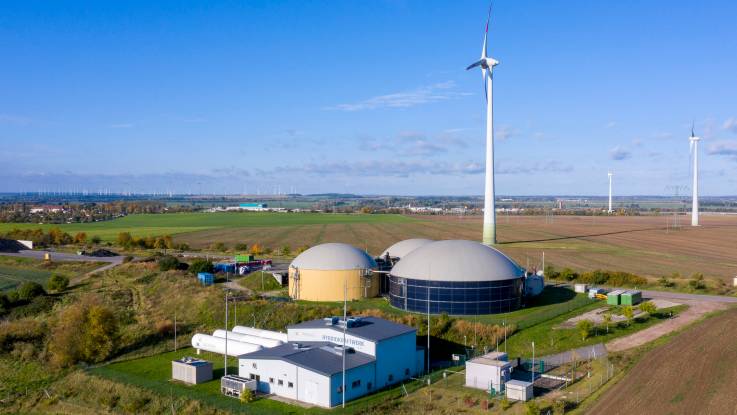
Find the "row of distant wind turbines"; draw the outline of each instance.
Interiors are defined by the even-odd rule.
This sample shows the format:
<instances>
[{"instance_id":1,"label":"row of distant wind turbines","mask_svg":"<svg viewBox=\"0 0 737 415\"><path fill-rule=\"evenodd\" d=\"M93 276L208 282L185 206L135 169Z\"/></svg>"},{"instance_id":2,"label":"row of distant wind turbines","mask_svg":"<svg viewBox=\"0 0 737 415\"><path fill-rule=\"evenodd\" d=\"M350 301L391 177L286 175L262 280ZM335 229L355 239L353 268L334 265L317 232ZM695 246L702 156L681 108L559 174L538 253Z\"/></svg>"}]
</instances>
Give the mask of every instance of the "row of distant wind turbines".
<instances>
[{"instance_id":1,"label":"row of distant wind turbines","mask_svg":"<svg viewBox=\"0 0 737 415\"><path fill-rule=\"evenodd\" d=\"M485 173L484 214L482 243L488 246L496 244L495 182L494 173L494 142L493 119L493 68L500 63L487 55L488 32L492 9L490 5L487 17L481 55L480 59L467 67L466 71L477 67L481 68L485 91L486 105L486 154ZM691 137L689 137L691 154L693 154L693 175L691 225L699 227L698 177L698 143L701 139L695 135L692 127ZM613 173L609 171L609 189L608 212L613 213L612 200L612 179Z\"/></svg>"}]
</instances>

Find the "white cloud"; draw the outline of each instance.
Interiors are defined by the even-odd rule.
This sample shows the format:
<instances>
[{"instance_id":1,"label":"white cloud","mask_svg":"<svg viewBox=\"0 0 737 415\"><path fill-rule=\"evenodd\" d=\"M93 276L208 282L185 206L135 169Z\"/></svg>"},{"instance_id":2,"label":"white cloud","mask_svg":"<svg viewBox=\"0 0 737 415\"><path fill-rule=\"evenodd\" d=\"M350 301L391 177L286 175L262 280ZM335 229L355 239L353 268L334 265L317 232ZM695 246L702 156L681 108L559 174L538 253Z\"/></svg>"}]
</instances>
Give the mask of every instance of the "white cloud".
<instances>
[{"instance_id":1,"label":"white cloud","mask_svg":"<svg viewBox=\"0 0 737 415\"><path fill-rule=\"evenodd\" d=\"M716 155L727 156L732 158L737 161L737 140L722 140L710 144L707 149L707 153L710 155Z\"/></svg>"},{"instance_id":2,"label":"white cloud","mask_svg":"<svg viewBox=\"0 0 737 415\"><path fill-rule=\"evenodd\" d=\"M377 96L359 102L339 104L326 109L345 111L356 111L386 108L406 108L453 99L472 94L453 91L455 88L455 82L451 81L438 83L412 90Z\"/></svg>"},{"instance_id":3,"label":"white cloud","mask_svg":"<svg viewBox=\"0 0 737 415\"><path fill-rule=\"evenodd\" d=\"M726 130L730 131L734 133L737 133L737 118L733 117L731 117L724 121L722 128Z\"/></svg>"},{"instance_id":4,"label":"white cloud","mask_svg":"<svg viewBox=\"0 0 737 415\"><path fill-rule=\"evenodd\" d=\"M631 152L628 150L619 146L614 146L609 152L610 158L613 160L620 161L628 159L631 157Z\"/></svg>"}]
</instances>

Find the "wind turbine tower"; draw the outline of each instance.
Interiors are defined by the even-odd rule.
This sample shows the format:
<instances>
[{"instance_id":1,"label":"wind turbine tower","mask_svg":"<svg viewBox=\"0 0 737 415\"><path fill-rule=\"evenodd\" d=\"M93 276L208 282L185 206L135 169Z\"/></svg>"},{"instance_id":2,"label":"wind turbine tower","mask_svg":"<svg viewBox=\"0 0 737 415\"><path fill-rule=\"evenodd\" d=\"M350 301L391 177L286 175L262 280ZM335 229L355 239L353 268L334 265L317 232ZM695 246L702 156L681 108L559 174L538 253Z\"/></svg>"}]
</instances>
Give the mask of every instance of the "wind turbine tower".
<instances>
[{"instance_id":1,"label":"wind turbine tower","mask_svg":"<svg viewBox=\"0 0 737 415\"><path fill-rule=\"evenodd\" d=\"M612 213L613 212L612 203L612 178L613 174L612 172L608 172L609 184L609 189L608 208L608 213Z\"/></svg>"},{"instance_id":2,"label":"wind turbine tower","mask_svg":"<svg viewBox=\"0 0 737 415\"><path fill-rule=\"evenodd\" d=\"M490 246L496 243L496 226L494 176L494 150L493 127L493 95L492 91L493 77L492 70L499 62L494 59L487 56L487 49L488 31L491 14L491 6L489 7L480 60L468 66L467 70L477 67L482 68L482 74L485 90L485 96L487 105L486 112L486 161L484 209L483 232L482 243L488 246Z\"/></svg>"},{"instance_id":3,"label":"wind turbine tower","mask_svg":"<svg viewBox=\"0 0 737 415\"><path fill-rule=\"evenodd\" d=\"M692 126L692 130L690 138L690 149L693 156L693 165L692 208L691 226L699 226L699 212L698 189L698 142L700 141L700 137L695 136Z\"/></svg>"}]
</instances>

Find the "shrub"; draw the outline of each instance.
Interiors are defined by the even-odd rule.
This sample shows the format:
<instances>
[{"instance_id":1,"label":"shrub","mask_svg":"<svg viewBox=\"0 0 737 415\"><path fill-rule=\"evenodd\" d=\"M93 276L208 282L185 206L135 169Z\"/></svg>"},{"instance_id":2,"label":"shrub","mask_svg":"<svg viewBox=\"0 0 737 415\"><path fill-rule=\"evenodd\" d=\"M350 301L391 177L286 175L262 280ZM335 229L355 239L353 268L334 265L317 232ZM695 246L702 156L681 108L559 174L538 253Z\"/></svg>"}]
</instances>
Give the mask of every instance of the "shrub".
<instances>
[{"instance_id":1,"label":"shrub","mask_svg":"<svg viewBox=\"0 0 737 415\"><path fill-rule=\"evenodd\" d=\"M69 366L80 361L94 363L104 361L114 352L118 329L118 325L114 313L107 307L100 304L95 297L85 297L78 302L68 307L61 312L51 332L51 339L48 345L52 363L60 367Z\"/></svg>"},{"instance_id":2,"label":"shrub","mask_svg":"<svg viewBox=\"0 0 737 415\"><path fill-rule=\"evenodd\" d=\"M195 259L189 267L189 271L193 273L193 274L197 274L201 272L205 272L212 273L214 270L214 266L212 262L208 260L202 259Z\"/></svg>"},{"instance_id":3,"label":"shrub","mask_svg":"<svg viewBox=\"0 0 737 415\"><path fill-rule=\"evenodd\" d=\"M91 237L91 242L94 244L99 244L101 241L101 237L97 235L95 235Z\"/></svg>"},{"instance_id":4,"label":"shrub","mask_svg":"<svg viewBox=\"0 0 737 415\"><path fill-rule=\"evenodd\" d=\"M576 327L581 335L583 340L587 339L588 338L593 327L593 323L589 320L585 319L584 320L580 320L576 325Z\"/></svg>"},{"instance_id":5,"label":"shrub","mask_svg":"<svg viewBox=\"0 0 737 415\"><path fill-rule=\"evenodd\" d=\"M155 327L156 332L159 336L164 337L168 335L172 335L174 332L174 325L172 321L168 319L164 319L166 320L161 320L156 322Z\"/></svg>"},{"instance_id":6,"label":"shrub","mask_svg":"<svg viewBox=\"0 0 737 415\"><path fill-rule=\"evenodd\" d=\"M560 277L561 277L569 281L575 280L579 277L578 273L569 268L564 268L560 273Z\"/></svg>"},{"instance_id":7,"label":"shrub","mask_svg":"<svg viewBox=\"0 0 737 415\"><path fill-rule=\"evenodd\" d=\"M123 258L123 263L127 263L133 261L134 257L129 255L128 255Z\"/></svg>"},{"instance_id":8,"label":"shrub","mask_svg":"<svg viewBox=\"0 0 737 415\"><path fill-rule=\"evenodd\" d=\"M18 295L19 299L25 301L29 301L36 297L41 296L46 294L44 288L39 284L35 282L25 282L19 287L18 291Z\"/></svg>"},{"instance_id":9,"label":"shrub","mask_svg":"<svg viewBox=\"0 0 737 415\"><path fill-rule=\"evenodd\" d=\"M622 312L623 316L627 319L628 323L631 321L634 315L634 310L632 306L625 306L622 310Z\"/></svg>"},{"instance_id":10,"label":"shrub","mask_svg":"<svg viewBox=\"0 0 737 415\"><path fill-rule=\"evenodd\" d=\"M237 243L236 245L235 243L234 249L237 251L241 251L243 252L248 251L249 247L247 243Z\"/></svg>"},{"instance_id":11,"label":"shrub","mask_svg":"<svg viewBox=\"0 0 737 415\"><path fill-rule=\"evenodd\" d=\"M640 310L652 316L653 315L657 312L657 306L652 301L648 301L643 303L639 306Z\"/></svg>"},{"instance_id":12,"label":"shrub","mask_svg":"<svg viewBox=\"0 0 737 415\"><path fill-rule=\"evenodd\" d=\"M526 414L529 415L539 415L540 413L540 409L536 401L532 400L534 401L530 401L525 404Z\"/></svg>"},{"instance_id":13,"label":"shrub","mask_svg":"<svg viewBox=\"0 0 737 415\"><path fill-rule=\"evenodd\" d=\"M55 291L59 292L64 290L68 287L69 283L69 279L65 276L57 274L53 274L49 279L47 285L49 289Z\"/></svg>"},{"instance_id":14,"label":"shrub","mask_svg":"<svg viewBox=\"0 0 737 415\"><path fill-rule=\"evenodd\" d=\"M158 261L158 266L161 271L165 271L174 270L179 268L180 262L175 256L166 255L161 257Z\"/></svg>"},{"instance_id":15,"label":"shrub","mask_svg":"<svg viewBox=\"0 0 737 415\"><path fill-rule=\"evenodd\" d=\"M699 290L701 290L706 288L706 283L705 283L703 274L699 273L694 273L696 274L693 274L690 281L689 282L689 286L694 289Z\"/></svg>"},{"instance_id":16,"label":"shrub","mask_svg":"<svg viewBox=\"0 0 737 415\"><path fill-rule=\"evenodd\" d=\"M243 392L240 397L241 402L244 403L248 403L253 401L254 400L254 396L253 392L250 389L246 388Z\"/></svg>"},{"instance_id":17,"label":"shrub","mask_svg":"<svg viewBox=\"0 0 737 415\"><path fill-rule=\"evenodd\" d=\"M222 242L218 242L211 245L211 249L218 251L223 252L227 250L227 246Z\"/></svg>"},{"instance_id":18,"label":"shrub","mask_svg":"<svg viewBox=\"0 0 737 415\"><path fill-rule=\"evenodd\" d=\"M505 396L501 401L501 408L506 411L508 409L512 406L512 404Z\"/></svg>"}]
</instances>

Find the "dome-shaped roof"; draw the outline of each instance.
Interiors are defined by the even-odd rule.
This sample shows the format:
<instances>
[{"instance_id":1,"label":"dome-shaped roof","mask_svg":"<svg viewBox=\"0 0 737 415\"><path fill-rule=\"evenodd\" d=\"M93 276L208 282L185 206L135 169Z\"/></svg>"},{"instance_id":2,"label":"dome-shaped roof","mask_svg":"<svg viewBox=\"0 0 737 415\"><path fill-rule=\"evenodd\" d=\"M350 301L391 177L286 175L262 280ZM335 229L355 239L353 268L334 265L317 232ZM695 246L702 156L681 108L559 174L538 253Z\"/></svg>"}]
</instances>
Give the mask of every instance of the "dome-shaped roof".
<instances>
[{"instance_id":1,"label":"dome-shaped roof","mask_svg":"<svg viewBox=\"0 0 737 415\"><path fill-rule=\"evenodd\" d=\"M430 243L422 246L411 252L395 265L390 272L391 275L404 278L439 281L489 281L515 279L524 276L524 270L507 256L495 249L474 241L460 240L444 240Z\"/></svg>"},{"instance_id":2,"label":"dome-shaped roof","mask_svg":"<svg viewBox=\"0 0 737 415\"><path fill-rule=\"evenodd\" d=\"M380 257L384 258L388 253L390 257L395 258L402 258L419 247L435 241L428 239L416 238L414 239L409 239L397 242L392 245L383 252L381 253Z\"/></svg>"},{"instance_id":3,"label":"dome-shaped roof","mask_svg":"<svg viewBox=\"0 0 737 415\"><path fill-rule=\"evenodd\" d=\"M365 252L351 245L342 243L325 243L310 248L297 256L290 265L290 267L318 270L335 270L360 269L371 269L377 266L376 262Z\"/></svg>"}]
</instances>

